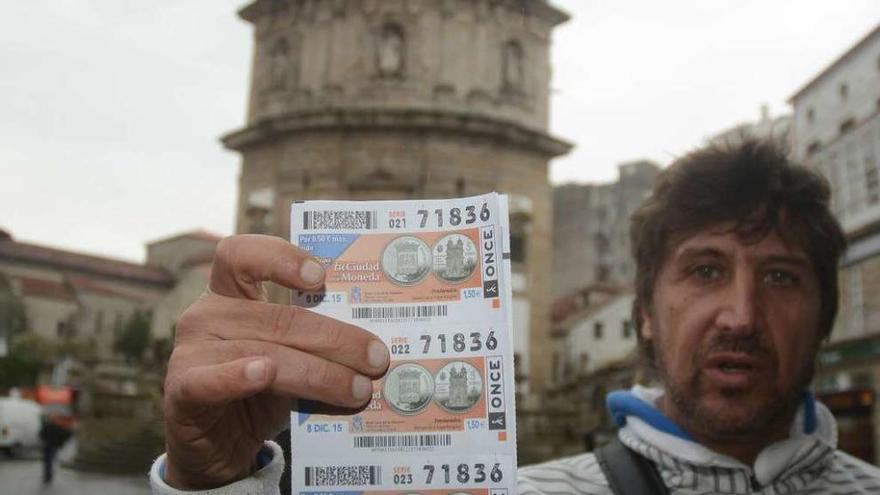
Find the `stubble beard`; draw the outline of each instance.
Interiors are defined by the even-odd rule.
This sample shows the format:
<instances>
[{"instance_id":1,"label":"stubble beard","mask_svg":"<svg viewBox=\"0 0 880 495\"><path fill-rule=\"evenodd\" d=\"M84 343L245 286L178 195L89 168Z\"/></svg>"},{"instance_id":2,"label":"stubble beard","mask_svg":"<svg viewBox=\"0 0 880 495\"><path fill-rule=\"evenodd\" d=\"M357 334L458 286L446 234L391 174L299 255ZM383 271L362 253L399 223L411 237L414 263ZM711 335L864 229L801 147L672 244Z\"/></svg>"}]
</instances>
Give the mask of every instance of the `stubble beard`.
<instances>
[{"instance_id":1,"label":"stubble beard","mask_svg":"<svg viewBox=\"0 0 880 495\"><path fill-rule=\"evenodd\" d=\"M705 400L707 393L711 393L701 371L704 358L708 352L721 349L760 354L771 361L774 370L776 365L775 353L754 337L737 338L716 337L706 346L692 354L692 374L681 383L670 376L662 347L656 338L653 344L657 367L668 400L676 410L676 415L683 428L696 436L726 441L748 441L755 438L773 438L781 431L786 432L802 399L802 394L812 379L815 370L812 362L805 367L789 389L781 391L771 385L764 394L754 395L753 390L719 389L713 391L724 398L729 407L708 404ZM766 379L775 382L775 372Z\"/></svg>"}]
</instances>

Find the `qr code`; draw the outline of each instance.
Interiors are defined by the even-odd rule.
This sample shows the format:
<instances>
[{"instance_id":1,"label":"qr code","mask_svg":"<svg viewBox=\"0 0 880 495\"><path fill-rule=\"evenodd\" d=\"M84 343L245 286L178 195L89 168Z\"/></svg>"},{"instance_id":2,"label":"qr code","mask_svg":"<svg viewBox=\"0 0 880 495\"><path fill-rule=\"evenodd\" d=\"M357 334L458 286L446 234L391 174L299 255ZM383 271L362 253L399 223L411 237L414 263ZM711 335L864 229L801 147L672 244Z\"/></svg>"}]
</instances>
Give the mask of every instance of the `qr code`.
<instances>
[{"instance_id":1,"label":"qr code","mask_svg":"<svg viewBox=\"0 0 880 495\"><path fill-rule=\"evenodd\" d=\"M350 486L377 485L381 484L381 466L357 465L359 466L309 466L305 467L305 486Z\"/></svg>"},{"instance_id":2,"label":"qr code","mask_svg":"<svg viewBox=\"0 0 880 495\"><path fill-rule=\"evenodd\" d=\"M375 211L303 211L303 230L335 230L339 229L362 230L370 230L378 228L378 213Z\"/></svg>"}]
</instances>

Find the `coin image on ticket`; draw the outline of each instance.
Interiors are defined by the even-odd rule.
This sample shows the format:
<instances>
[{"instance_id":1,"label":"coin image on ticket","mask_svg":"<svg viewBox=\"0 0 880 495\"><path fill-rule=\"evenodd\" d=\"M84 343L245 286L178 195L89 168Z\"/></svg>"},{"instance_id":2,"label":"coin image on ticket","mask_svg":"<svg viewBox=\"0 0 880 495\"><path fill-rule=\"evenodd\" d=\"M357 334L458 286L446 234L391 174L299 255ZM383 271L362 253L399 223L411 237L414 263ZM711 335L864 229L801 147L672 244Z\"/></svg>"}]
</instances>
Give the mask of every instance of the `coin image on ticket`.
<instances>
[{"instance_id":1,"label":"coin image on ticket","mask_svg":"<svg viewBox=\"0 0 880 495\"><path fill-rule=\"evenodd\" d=\"M462 282L470 277L477 264L477 249L470 237L459 234L450 234L438 240L433 249L433 272L441 279L447 282L454 283Z\"/></svg>"},{"instance_id":2,"label":"coin image on ticket","mask_svg":"<svg viewBox=\"0 0 880 495\"><path fill-rule=\"evenodd\" d=\"M440 369L435 380L435 400L444 410L454 413L466 412L475 406L482 397L482 379L478 370L472 364L462 361L454 361Z\"/></svg>"},{"instance_id":3,"label":"coin image on ticket","mask_svg":"<svg viewBox=\"0 0 880 495\"><path fill-rule=\"evenodd\" d=\"M327 414L328 408L313 401L298 400L291 413L291 484L294 494L437 495L513 495L516 487L516 429L509 224L506 196L493 193L470 197L438 200L368 201L303 201L291 206L291 242L308 253L324 267L325 283L319 291L293 291L291 303L323 316L337 319L371 332L387 346L391 360L384 376L372 377L372 396L364 407L344 414Z\"/></svg>"},{"instance_id":4,"label":"coin image on ticket","mask_svg":"<svg viewBox=\"0 0 880 495\"><path fill-rule=\"evenodd\" d=\"M401 236L390 241L383 251L381 259L381 264L383 272L392 282L403 285L410 285L420 282L431 270L431 255L429 247L422 239L414 236Z\"/></svg>"},{"instance_id":5,"label":"coin image on ticket","mask_svg":"<svg viewBox=\"0 0 880 495\"><path fill-rule=\"evenodd\" d=\"M393 410L401 414L408 415L417 413L429 405L434 395L434 381L430 372L422 366L412 363L405 363L393 367L387 372L382 391L386 401Z\"/></svg>"}]
</instances>

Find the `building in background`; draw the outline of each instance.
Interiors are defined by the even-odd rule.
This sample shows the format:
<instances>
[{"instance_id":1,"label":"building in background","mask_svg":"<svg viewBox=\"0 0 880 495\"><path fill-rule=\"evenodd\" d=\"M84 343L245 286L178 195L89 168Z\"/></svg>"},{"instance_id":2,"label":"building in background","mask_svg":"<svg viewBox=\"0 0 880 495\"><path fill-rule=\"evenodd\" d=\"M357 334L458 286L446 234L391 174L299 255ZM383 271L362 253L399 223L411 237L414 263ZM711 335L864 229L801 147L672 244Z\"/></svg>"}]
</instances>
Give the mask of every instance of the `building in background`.
<instances>
[{"instance_id":1,"label":"building in background","mask_svg":"<svg viewBox=\"0 0 880 495\"><path fill-rule=\"evenodd\" d=\"M628 388L634 384L639 373L636 358L637 340L631 318L631 312L634 295L631 286L605 283L594 283L587 287L557 299L552 309L553 323L553 340L552 381L542 394L542 409L538 412L527 411L518 415L518 430L537 439L519 453L522 463L529 463L590 450L608 440L616 429L606 411L605 396L608 391Z\"/></svg>"},{"instance_id":2,"label":"building in background","mask_svg":"<svg viewBox=\"0 0 880 495\"><path fill-rule=\"evenodd\" d=\"M634 293L630 288L625 288L605 293L605 297L577 309L566 318L554 325L555 335L554 364L559 363L554 369L554 384L561 384L576 380L630 356L636 348L636 336L631 318Z\"/></svg>"},{"instance_id":3,"label":"building in background","mask_svg":"<svg viewBox=\"0 0 880 495\"><path fill-rule=\"evenodd\" d=\"M616 182L605 184L565 184L556 187L553 192L553 294L556 299L578 292L594 283L626 284L631 282L635 274L630 252L629 229L629 218L648 193L662 167L646 159L622 164L618 167L619 176Z\"/></svg>"},{"instance_id":4,"label":"building in background","mask_svg":"<svg viewBox=\"0 0 880 495\"><path fill-rule=\"evenodd\" d=\"M833 210L843 226L850 243L840 269L841 302L839 315L830 342L820 354L817 381L817 391L829 394L827 401L838 416L840 427L840 444L854 453L873 462L880 458L880 409L874 405L874 395L880 386L880 168L880 33L880 25L876 28L789 98L793 108L792 151L794 158L818 170L829 179L832 188Z\"/></svg>"},{"instance_id":5,"label":"building in background","mask_svg":"<svg viewBox=\"0 0 880 495\"><path fill-rule=\"evenodd\" d=\"M170 339L177 316L202 293L207 283L207 275L214 249L220 238L204 232L191 232L148 244L147 263L139 264L16 241L8 232L0 231L0 286L23 304L27 325L25 329L53 341L68 341L82 344L99 359L110 359L114 354L114 343L125 323L137 312L152 314L151 338L156 339ZM6 341L6 335L0 335L0 340Z\"/></svg>"},{"instance_id":6,"label":"building in background","mask_svg":"<svg viewBox=\"0 0 880 495\"><path fill-rule=\"evenodd\" d=\"M554 28L569 17L543 0L480 0L317 2L256 0L240 10L240 16L253 25L255 44L246 126L223 137L224 145L242 154L236 227L238 232L261 232L289 238L289 207L294 200L442 198L498 191L510 194L515 346L520 374L532 388L541 389L549 370L552 236L552 201L548 175L548 160L568 152L570 145L548 134L551 35ZM282 301L281 291L272 296Z\"/></svg>"},{"instance_id":7,"label":"building in background","mask_svg":"<svg viewBox=\"0 0 880 495\"><path fill-rule=\"evenodd\" d=\"M711 137L706 141L713 143L734 145L747 138L754 138L773 141L787 149L791 148L792 119L791 115L786 114L774 117L770 116L769 105L763 104L760 109L760 117L758 121L740 123Z\"/></svg>"}]
</instances>

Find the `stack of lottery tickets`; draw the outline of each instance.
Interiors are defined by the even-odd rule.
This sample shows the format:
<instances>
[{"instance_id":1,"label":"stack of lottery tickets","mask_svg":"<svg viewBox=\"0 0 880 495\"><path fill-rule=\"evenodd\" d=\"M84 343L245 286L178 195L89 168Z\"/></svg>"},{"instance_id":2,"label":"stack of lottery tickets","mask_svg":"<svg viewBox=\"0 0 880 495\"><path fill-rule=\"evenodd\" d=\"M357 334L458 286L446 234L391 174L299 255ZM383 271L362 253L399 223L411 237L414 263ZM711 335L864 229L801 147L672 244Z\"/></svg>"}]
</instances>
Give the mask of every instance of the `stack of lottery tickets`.
<instances>
[{"instance_id":1,"label":"stack of lottery tickets","mask_svg":"<svg viewBox=\"0 0 880 495\"><path fill-rule=\"evenodd\" d=\"M291 417L293 494L339 493L453 495L514 495L516 482L516 429L514 397L508 210L506 196L493 193L480 196L443 200L371 201L311 201L294 203L291 215L291 242L320 260L326 271L326 283L322 292L294 292L292 303L369 330L383 340L392 354L387 375L373 382L373 397L364 410L348 415L323 415L315 405L301 400Z\"/></svg>"}]
</instances>

